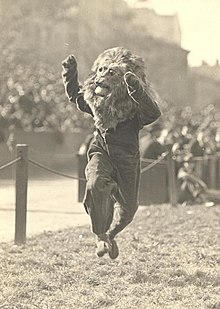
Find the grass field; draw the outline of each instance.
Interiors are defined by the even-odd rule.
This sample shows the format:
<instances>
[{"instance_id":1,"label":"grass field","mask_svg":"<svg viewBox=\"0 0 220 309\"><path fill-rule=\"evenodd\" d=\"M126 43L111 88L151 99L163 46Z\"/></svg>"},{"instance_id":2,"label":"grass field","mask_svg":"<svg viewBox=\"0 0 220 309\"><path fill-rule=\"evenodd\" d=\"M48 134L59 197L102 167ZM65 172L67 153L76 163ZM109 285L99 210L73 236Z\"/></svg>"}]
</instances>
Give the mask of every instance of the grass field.
<instances>
[{"instance_id":1,"label":"grass field","mask_svg":"<svg viewBox=\"0 0 220 309\"><path fill-rule=\"evenodd\" d=\"M132 224L118 236L118 242L120 249L120 256L114 261L107 256L100 259L95 256L94 236L90 233L90 226L77 227L56 232L46 232L42 234L28 239L26 246L15 246L11 243L1 243L0 248L0 308L9 309L30 309L35 308L46 309L96 309L100 308L119 309L177 309L199 308L216 309L220 308L220 207L191 206L172 208L168 205L142 207Z\"/></svg>"}]
</instances>

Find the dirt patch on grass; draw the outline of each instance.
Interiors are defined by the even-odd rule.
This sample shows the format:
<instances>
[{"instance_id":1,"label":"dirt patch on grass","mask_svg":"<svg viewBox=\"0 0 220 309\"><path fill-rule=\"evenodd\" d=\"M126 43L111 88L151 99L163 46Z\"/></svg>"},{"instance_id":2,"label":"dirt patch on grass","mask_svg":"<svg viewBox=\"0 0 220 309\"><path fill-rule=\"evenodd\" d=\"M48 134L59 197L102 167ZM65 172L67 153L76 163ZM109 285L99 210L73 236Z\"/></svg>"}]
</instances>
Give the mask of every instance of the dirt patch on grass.
<instances>
[{"instance_id":1,"label":"dirt patch on grass","mask_svg":"<svg viewBox=\"0 0 220 309\"><path fill-rule=\"evenodd\" d=\"M0 308L9 309L49 308L54 309L96 309L100 308L119 309L155 309L220 308L220 247L219 243L220 235L220 206L206 208L202 206L180 207L172 208L168 205L144 207L137 214L132 224L118 236L118 242L120 249L120 255L117 260L113 261L106 256L100 259L95 256L95 242L89 226L80 227L53 232L48 232L29 239L25 246L15 246L11 243L4 243L0 245Z\"/></svg>"}]
</instances>

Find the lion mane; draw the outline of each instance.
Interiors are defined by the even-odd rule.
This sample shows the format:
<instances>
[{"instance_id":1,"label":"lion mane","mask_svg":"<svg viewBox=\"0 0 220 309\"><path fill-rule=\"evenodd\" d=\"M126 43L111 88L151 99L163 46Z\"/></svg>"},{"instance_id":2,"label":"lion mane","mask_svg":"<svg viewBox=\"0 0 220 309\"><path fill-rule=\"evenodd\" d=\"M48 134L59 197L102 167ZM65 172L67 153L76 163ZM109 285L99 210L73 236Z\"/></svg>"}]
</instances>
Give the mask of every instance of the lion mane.
<instances>
[{"instance_id":1,"label":"lion mane","mask_svg":"<svg viewBox=\"0 0 220 309\"><path fill-rule=\"evenodd\" d=\"M116 128L117 124L128 119L132 119L137 111L137 104L128 93L128 85L125 80L125 76L126 72L130 72L135 75L141 83L146 84L144 60L140 57L133 54L128 50L122 47L116 47L106 50L98 56L93 65L91 71L82 88L85 100L89 105L93 113L95 124L97 128L101 129Z\"/></svg>"}]
</instances>

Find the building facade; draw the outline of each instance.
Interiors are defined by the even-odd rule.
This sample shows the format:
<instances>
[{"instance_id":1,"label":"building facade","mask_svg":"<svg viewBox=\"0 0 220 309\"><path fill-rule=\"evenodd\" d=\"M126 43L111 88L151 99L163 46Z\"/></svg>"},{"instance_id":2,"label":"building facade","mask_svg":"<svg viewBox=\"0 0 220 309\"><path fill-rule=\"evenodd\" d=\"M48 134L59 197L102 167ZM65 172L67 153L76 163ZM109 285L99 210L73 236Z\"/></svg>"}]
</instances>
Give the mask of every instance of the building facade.
<instances>
[{"instance_id":1,"label":"building facade","mask_svg":"<svg viewBox=\"0 0 220 309\"><path fill-rule=\"evenodd\" d=\"M194 101L194 105L197 107L204 107L210 104L212 104L219 109L220 107L220 66L217 60L216 65L212 66L208 65L209 64L204 63L200 66L191 68L191 78L193 83L193 87L194 93L193 92Z\"/></svg>"}]
</instances>

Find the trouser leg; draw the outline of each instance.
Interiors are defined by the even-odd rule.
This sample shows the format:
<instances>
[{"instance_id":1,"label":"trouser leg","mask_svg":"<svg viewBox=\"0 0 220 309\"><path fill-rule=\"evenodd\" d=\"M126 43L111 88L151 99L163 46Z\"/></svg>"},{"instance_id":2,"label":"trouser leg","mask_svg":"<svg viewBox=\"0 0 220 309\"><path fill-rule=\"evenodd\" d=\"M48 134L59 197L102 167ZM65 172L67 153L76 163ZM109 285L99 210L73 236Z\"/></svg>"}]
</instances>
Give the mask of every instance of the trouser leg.
<instances>
[{"instance_id":1,"label":"trouser leg","mask_svg":"<svg viewBox=\"0 0 220 309\"><path fill-rule=\"evenodd\" d=\"M88 163L86 170L87 185L86 186L86 192L84 200L84 204L89 214L91 219L92 231L100 238L104 238L106 233L111 225L113 216L114 208L114 203L113 194L116 190L117 186L116 182L112 179L113 167L110 161L106 156L101 153L97 153L93 155Z\"/></svg>"},{"instance_id":2,"label":"trouser leg","mask_svg":"<svg viewBox=\"0 0 220 309\"><path fill-rule=\"evenodd\" d=\"M139 160L127 160L123 156L121 160L120 157L116 162L119 173L118 178L117 177L120 190L115 193L115 198L118 202L115 207L114 212L114 218L109 231L109 237L112 239L128 225L132 221L135 214L138 208L137 198L138 194L139 183L140 173L140 164ZM121 200L121 194L124 197Z\"/></svg>"},{"instance_id":3,"label":"trouser leg","mask_svg":"<svg viewBox=\"0 0 220 309\"><path fill-rule=\"evenodd\" d=\"M118 204L118 205L115 206L114 213L114 218L111 226L108 233L110 239L112 239L120 232L130 223L131 223L136 212L138 207L133 207L132 211L130 211L123 206Z\"/></svg>"}]
</instances>

